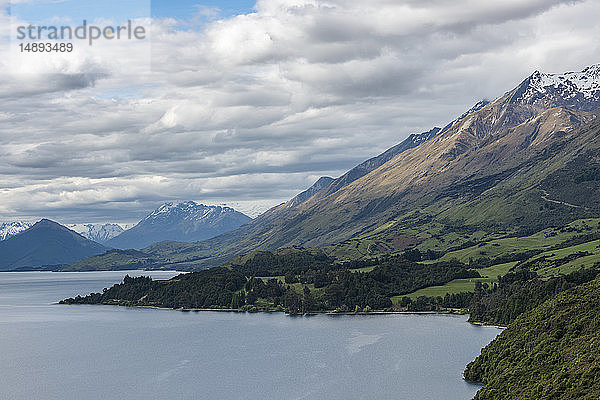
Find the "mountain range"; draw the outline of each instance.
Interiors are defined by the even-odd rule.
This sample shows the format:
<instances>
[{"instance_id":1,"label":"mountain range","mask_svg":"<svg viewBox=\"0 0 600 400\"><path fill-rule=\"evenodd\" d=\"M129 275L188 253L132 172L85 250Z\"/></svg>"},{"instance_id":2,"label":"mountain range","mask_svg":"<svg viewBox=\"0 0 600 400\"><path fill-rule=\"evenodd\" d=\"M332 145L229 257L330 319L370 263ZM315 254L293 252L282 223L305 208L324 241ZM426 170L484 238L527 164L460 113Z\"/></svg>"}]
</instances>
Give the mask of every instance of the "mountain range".
<instances>
[{"instance_id":1,"label":"mountain range","mask_svg":"<svg viewBox=\"0 0 600 400\"><path fill-rule=\"evenodd\" d=\"M491 102L483 101L443 127L413 135L380 155L366 161L336 179L322 178L311 188L287 202L271 209L239 228L200 243L162 243L149 246L144 252L182 268L202 268L221 264L235 257L257 250L271 250L288 246L324 247L332 255L344 258L365 257L402 250L411 246L441 250L463 245L477 238L524 234L577 219L600 216L600 200L598 184L599 150L600 65L594 65L581 71L558 74L535 72L514 88Z\"/></svg>"},{"instance_id":2,"label":"mountain range","mask_svg":"<svg viewBox=\"0 0 600 400\"><path fill-rule=\"evenodd\" d=\"M122 225L114 223L94 224L89 223L85 224L69 224L65 226L87 238L96 242L103 244L122 233L131 227L130 225Z\"/></svg>"},{"instance_id":3,"label":"mountain range","mask_svg":"<svg viewBox=\"0 0 600 400\"><path fill-rule=\"evenodd\" d=\"M114 223L94 224L89 223L87 224L68 224L64 226L78 233L86 238L99 243L104 243L132 226L126 225L122 226ZM13 221L9 222L0 223L0 241L7 239L29 228L35 224L27 221Z\"/></svg>"},{"instance_id":4,"label":"mountain range","mask_svg":"<svg viewBox=\"0 0 600 400\"><path fill-rule=\"evenodd\" d=\"M342 261L393 253L412 247L423 250L444 251L501 235L515 236L531 234L550 226L565 225L575 219L600 217L600 152L599 147L600 65L595 65L578 72L549 74L536 71L513 89L492 101L481 101L444 127L413 135L379 155L369 159L337 178L322 177L312 186L287 202L274 207L253 220L229 207L207 206L195 202L165 203L127 231L115 224L76 226L85 235L116 249L140 249L142 252L112 252L104 261L101 254L94 255L93 266L126 265L163 268L198 269L224 264L236 257L258 250L273 250L290 246L321 247L329 255ZM3 224L4 236L12 235L27 227L25 223Z\"/></svg>"},{"instance_id":5,"label":"mountain range","mask_svg":"<svg viewBox=\"0 0 600 400\"><path fill-rule=\"evenodd\" d=\"M207 206L191 201L179 203L165 203L151 213L130 229L125 230L121 225L112 223L102 224L72 224L64 226L52 221L44 219L35 224L18 221L0 224L0 270L31 269L65 269L65 264L70 264L91 256L100 257L109 269L122 267L137 268L147 265L149 255L133 250L122 251L118 250L107 251L113 248L131 249L144 247L156 242L174 240L191 242L209 238L238 227L251 219L229 207ZM83 270L98 269L84 263L68 269Z\"/></svg>"},{"instance_id":6,"label":"mountain range","mask_svg":"<svg viewBox=\"0 0 600 400\"><path fill-rule=\"evenodd\" d=\"M122 249L139 249L156 242L169 241L194 242L211 238L236 228L248 222L251 218L229 207L219 206L209 206L191 201L177 203L165 203L144 218L133 227L106 241L106 246Z\"/></svg>"}]
</instances>

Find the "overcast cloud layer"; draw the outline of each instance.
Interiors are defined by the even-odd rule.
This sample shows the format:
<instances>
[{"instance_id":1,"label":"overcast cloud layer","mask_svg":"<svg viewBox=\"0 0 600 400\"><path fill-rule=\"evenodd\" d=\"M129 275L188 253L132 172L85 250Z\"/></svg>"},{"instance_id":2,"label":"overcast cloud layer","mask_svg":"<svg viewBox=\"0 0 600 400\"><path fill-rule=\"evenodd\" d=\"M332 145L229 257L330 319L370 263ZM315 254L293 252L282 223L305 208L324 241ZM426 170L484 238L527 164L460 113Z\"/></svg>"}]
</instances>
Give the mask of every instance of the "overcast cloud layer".
<instances>
[{"instance_id":1,"label":"overcast cloud layer","mask_svg":"<svg viewBox=\"0 0 600 400\"><path fill-rule=\"evenodd\" d=\"M220 20L215 13L193 30L173 18L137 21L152 28L151 46L124 41L98 44L66 61L47 57L36 63L19 63L0 57L0 220L47 217L66 223L135 221L164 201L194 200L210 204L229 203L253 216L309 187L320 175L335 176L403 140L406 136L443 125L483 98L494 98L509 90L537 69L547 72L578 70L600 61L600 1L521 0L495 1L465 0L453 1L343 0L321 1L259 0L254 13ZM7 15L2 15L0 23L6 25Z\"/></svg>"}]
</instances>

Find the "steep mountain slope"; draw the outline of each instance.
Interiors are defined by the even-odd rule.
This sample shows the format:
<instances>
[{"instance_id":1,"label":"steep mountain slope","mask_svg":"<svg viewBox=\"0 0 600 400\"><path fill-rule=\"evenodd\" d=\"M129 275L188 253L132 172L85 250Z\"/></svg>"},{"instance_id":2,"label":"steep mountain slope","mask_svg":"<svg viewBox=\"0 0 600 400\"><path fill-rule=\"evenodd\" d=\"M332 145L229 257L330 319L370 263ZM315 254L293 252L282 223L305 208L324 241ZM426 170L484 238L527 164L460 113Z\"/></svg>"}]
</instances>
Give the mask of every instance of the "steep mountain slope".
<instances>
[{"instance_id":1,"label":"steep mountain slope","mask_svg":"<svg viewBox=\"0 0 600 400\"><path fill-rule=\"evenodd\" d=\"M25 230L30 228L33 224L28 222L19 221L10 222L0 223L0 241L7 239Z\"/></svg>"},{"instance_id":2,"label":"steep mountain slope","mask_svg":"<svg viewBox=\"0 0 600 400\"><path fill-rule=\"evenodd\" d=\"M289 243L287 238L274 235L274 231L280 224L285 223L299 213L305 203L317 199L324 199L384 164L402 152L416 147L436 136L441 130L437 127L421 134L413 134L399 144L389 149L383 153L360 164L343 175L331 181L326 185L328 178L323 176L310 188L287 202L272 208L253 220L237 229L201 243L190 244L186 243L162 243L151 246L144 250L158 257L174 262L203 259L203 263L207 265L217 265L225 262L237 255L244 254L257 249L272 249L283 246ZM471 110L476 110L488 103L484 101L476 104ZM182 268L189 268L188 264L184 263L178 267ZM180 255L186 252L190 257ZM466 113L455 121L464 117Z\"/></svg>"},{"instance_id":3,"label":"steep mountain slope","mask_svg":"<svg viewBox=\"0 0 600 400\"><path fill-rule=\"evenodd\" d=\"M334 179L330 177L321 177L308 189L306 191L302 192L287 202L285 203L286 207L294 207L306 201L317 194L323 189L331 185Z\"/></svg>"},{"instance_id":4,"label":"steep mountain slope","mask_svg":"<svg viewBox=\"0 0 600 400\"><path fill-rule=\"evenodd\" d=\"M23 269L46 266L67 264L91 256L101 254L107 251L107 248L95 242L91 241L55 222L46 219L42 219L30 228L0 243L0 270L6 271L8 270Z\"/></svg>"},{"instance_id":5,"label":"steep mountain slope","mask_svg":"<svg viewBox=\"0 0 600 400\"><path fill-rule=\"evenodd\" d=\"M530 198L536 197L535 206L543 205L541 183L553 171L543 165L557 169L565 167L569 159L565 151L572 156L592 149L595 145L593 132L587 135L590 142L583 141L576 131L587 124L593 124L596 114L592 111L600 107L598 65L580 72L557 75L534 73L516 88L488 104L483 104L450 124L420 145L406 149L368 173L336 190L325 189L269 225L258 238L240 231L232 232L230 236L237 235L236 247L241 247L247 240L265 248L296 244L311 246L320 246L342 241L410 211L429 207L427 214L445 221L459 222L469 217L473 224L485 221L494 226L503 228L528 218L533 211L530 202L522 201L511 192L522 190L521 195ZM568 219L580 214L583 209L567 209L557 213ZM208 246L219 249L228 245L226 237L220 237ZM444 214L444 208L461 207L461 213L468 214L457 218L449 211ZM480 199L474 200L491 188L497 188ZM511 209L517 210L508 218L505 214ZM486 209L474 207L477 202ZM536 184L538 192L532 193Z\"/></svg>"},{"instance_id":6,"label":"steep mountain slope","mask_svg":"<svg viewBox=\"0 0 600 400\"><path fill-rule=\"evenodd\" d=\"M334 193L384 164L396 156L407 150L414 148L436 136L440 132L440 128L435 127L429 131L419 134L412 134L406 139L398 145L394 146L378 156L372 158L360 164L333 181L327 188L319 193L315 198L324 198ZM483 102L479 102L471 111L475 110Z\"/></svg>"},{"instance_id":7,"label":"steep mountain slope","mask_svg":"<svg viewBox=\"0 0 600 400\"><path fill-rule=\"evenodd\" d=\"M318 246L343 240L369 227L416 208L435 204L439 207L442 201L449 201L454 204L473 200L486 191L510 179L507 189L527 189L527 182L516 183L517 174L526 174L527 170L555 158L554 168L564 167L568 160L562 152L570 151L572 155L596 147L592 132L589 143L583 140L576 130L595 120L596 115L579 109L568 109L561 107L546 109L547 104L539 105L540 101L523 100L517 95L524 90L521 86L482 108L455 122L438 135L419 146L401 153L380 167L322 200L314 198L303 204L297 216L281 227L281 235L291 239L291 243ZM577 104L585 110L600 106L596 97L585 97ZM546 94L553 98L558 90L567 97L574 97L560 88L555 90L545 87ZM501 219L500 224L515 222ZM537 176L539 184L546 176ZM530 77L525 82L535 81ZM451 220L452 215L444 215Z\"/></svg>"},{"instance_id":8,"label":"steep mountain slope","mask_svg":"<svg viewBox=\"0 0 600 400\"><path fill-rule=\"evenodd\" d=\"M236 228L251 220L249 217L229 207L209 206L190 201L179 203L166 203L140 221L137 225L106 242L108 246L124 249L131 248L139 249L156 242L168 240L172 241L193 242L208 239Z\"/></svg>"},{"instance_id":9,"label":"steep mountain slope","mask_svg":"<svg viewBox=\"0 0 600 400\"><path fill-rule=\"evenodd\" d=\"M121 226L117 224L113 223L107 223L105 224L75 224L65 225L69 228L87 238L102 244L124 232L125 229Z\"/></svg>"}]
</instances>

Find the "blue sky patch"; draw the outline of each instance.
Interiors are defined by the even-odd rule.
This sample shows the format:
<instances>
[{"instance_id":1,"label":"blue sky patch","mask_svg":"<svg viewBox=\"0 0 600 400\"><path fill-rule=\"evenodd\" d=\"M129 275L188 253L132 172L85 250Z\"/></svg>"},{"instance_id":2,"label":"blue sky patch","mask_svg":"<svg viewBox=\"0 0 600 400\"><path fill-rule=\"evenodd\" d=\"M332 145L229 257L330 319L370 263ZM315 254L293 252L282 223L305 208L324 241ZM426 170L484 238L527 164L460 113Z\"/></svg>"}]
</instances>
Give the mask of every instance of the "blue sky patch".
<instances>
[{"instance_id":1,"label":"blue sky patch","mask_svg":"<svg viewBox=\"0 0 600 400\"><path fill-rule=\"evenodd\" d=\"M199 1L195 0L105 0L101 1L81 0L36 0L38 1L11 3L9 10L10 14L25 22L37 25L51 25L80 23L84 20L90 22L96 20L106 20L121 23L130 19L147 17L160 18L172 18L189 23L208 22L212 20L227 18L241 14L246 14L254 12L255 0L234 0L230 1L216 0Z\"/></svg>"}]
</instances>

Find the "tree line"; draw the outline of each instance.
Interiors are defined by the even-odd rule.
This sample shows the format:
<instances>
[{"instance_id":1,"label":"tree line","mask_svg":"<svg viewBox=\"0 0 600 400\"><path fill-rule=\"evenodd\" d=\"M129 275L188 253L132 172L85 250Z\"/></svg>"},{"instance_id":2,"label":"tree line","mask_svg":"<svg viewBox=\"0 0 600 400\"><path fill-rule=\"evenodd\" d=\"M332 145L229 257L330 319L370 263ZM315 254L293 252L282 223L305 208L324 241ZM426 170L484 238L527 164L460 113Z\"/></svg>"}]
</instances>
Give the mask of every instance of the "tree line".
<instances>
[{"instance_id":1,"label":"tree line","mask_svg":"<svg viewBox=\"0 0 600 400\"><path fill-rule=\"evenodd\" d=\"M296 251L283 255L270 252L258 252L251 257L237 264L177 276L167 281L155 281L147 277L134 278L126 276L123 282L99 293L62 300L64 304L99 304L143 305L174 308L223 308L241 310L284 310L291 313L303 313L323 311L355 311L392 309L391 297L410 293L422 288L444 284L455 279L480 277L479 273L456 261L422 264L409 260L403 256L388 256L365 260L359 260L343 263L336 262L319 251L296 249Z\"/></svg>"}]
</instances>

